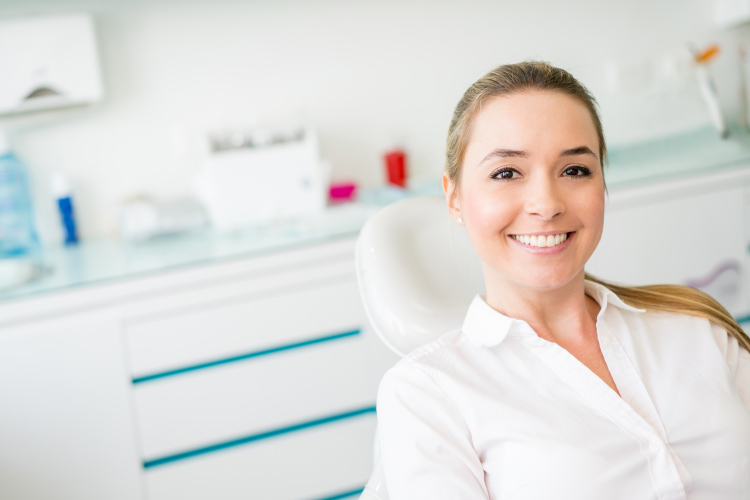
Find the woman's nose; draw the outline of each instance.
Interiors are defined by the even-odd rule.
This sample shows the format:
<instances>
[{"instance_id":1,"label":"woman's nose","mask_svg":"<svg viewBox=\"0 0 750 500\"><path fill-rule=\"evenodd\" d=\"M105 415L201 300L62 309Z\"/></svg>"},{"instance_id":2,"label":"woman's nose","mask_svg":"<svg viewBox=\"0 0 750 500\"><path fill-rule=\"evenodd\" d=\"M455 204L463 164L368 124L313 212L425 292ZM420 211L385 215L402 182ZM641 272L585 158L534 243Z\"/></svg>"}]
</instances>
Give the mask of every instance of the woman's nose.
<instances>
[{"instance_id":1,"label":"woman's nose","mask_svg":"<svg viewBox=\"0 0 750 500\"><path fill-rule=\"evenodd\" d=\"M565 204L558 189L554 186L554 182L548 180L540 181L530 184L529 189L526 194L526 202L525 207L528 214L546 220L551 220L565 212Z\"/></svg>"}]
</instances>

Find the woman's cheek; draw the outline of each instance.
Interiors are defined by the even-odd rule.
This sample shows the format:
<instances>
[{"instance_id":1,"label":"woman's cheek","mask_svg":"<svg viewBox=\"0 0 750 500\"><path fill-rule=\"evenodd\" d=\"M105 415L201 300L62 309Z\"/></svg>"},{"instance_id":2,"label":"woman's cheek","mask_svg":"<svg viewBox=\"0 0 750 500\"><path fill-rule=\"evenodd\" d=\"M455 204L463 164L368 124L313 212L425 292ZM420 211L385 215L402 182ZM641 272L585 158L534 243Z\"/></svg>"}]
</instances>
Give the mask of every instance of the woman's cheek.
<instances>
[{"instance_id":1,"label":"woman's cheek","mask_svg":"<svg viewBox=\"0 0 750 500\"><path fill-rule=\"evenodd\" d=\"M591 244L593 248L589 249L592 253L596 246L597 246L602 235L604 221L605 205L605 197L604 192L597 189L585 196L579 196L575 198L575 212L588 230L591 237Z\"/></svg>"},{"instance_id":2,"label":"woman's cheek","mask_svg":"<svg viewBox=\"0 0 750 500\"><path fill-rule=\"evenodd\" d=\"M465 200L462 210L465 214L466 227L472 244L477 252L482 255L481 249L495 244L504 237L503 232L512 222L512 216L507 203L498 203L496 200L481 196L473 196Z\"/></svg>"}]
</instances>

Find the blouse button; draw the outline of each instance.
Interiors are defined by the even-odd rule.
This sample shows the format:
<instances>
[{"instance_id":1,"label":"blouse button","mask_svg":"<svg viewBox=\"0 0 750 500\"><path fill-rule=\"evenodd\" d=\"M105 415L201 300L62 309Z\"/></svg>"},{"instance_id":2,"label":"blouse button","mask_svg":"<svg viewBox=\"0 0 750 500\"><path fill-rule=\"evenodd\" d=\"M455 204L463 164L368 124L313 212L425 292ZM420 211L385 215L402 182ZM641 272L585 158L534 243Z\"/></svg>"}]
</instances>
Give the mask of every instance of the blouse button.
<instances>
[{"instance_id":1,"label":"blouse button","mask_svg":"<svg viewBox=\"0 0 750 500\"><path fill-rule=\"evenodd\" d=\"M653 452L657 452L661 450L662 446L660 442L656 440L652 441L651 441L649 445L649 449Z\"/></svg>"}]
</instances>

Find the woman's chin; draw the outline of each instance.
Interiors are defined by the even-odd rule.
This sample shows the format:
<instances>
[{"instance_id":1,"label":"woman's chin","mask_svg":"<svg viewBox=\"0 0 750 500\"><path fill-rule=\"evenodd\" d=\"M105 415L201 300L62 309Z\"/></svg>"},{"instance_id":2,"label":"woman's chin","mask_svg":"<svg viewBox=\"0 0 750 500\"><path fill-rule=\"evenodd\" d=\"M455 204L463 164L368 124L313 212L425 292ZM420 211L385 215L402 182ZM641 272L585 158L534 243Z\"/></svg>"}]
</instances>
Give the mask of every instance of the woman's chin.
<instances>
[{"instance_id":1,"label":"woman's chin","mask_svg":"<svg viewBox=\"0 0 750 500\"><path fill-rule=\"evenodd\" d=\"M579 276L583 276L583 271L579 272L544 274L538 274L533 273L522 276L507 276L508 281L517 286L541 292L558 290L567 286Z\"/></svg>"}]
</instances>

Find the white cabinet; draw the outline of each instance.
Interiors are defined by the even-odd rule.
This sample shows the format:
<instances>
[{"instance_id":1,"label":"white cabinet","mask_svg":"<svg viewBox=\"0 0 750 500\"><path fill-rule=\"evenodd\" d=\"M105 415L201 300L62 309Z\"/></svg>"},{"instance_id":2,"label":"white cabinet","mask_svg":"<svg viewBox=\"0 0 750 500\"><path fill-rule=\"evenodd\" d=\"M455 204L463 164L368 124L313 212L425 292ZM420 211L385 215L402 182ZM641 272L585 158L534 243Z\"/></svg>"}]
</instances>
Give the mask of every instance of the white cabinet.
<instances>
[{"instance_id":1,"label":"white cabinet","mask_svg":"<svg viewBox=\"0 0 750 500\"><path fill-rule=\"evenodd\" d=\"M367 329L354 274L354 242L351 238L289 251L229 261L105 285L0 304L0 465L0 498L14 500L57 498L84 499L163 500L256 498L288 500L358 496L372 469L376 386L385 367L382 360L394 360Z\"/></svg>"},{"instance_id":2,"label":"white cabinet","mask_svg":"<svg viewBox=\"0 0 750 500\"><path fill-rule=\"evenodd\" d=\"M373 469L371 450L375 428L374 418L351 418L329 426L320 426L258 442L252 445L234 447L220 452L202 455L189 460L163 466L148 472L147 479L150 500L168 499L195 500L215 499L232 500L256 499L260 500L345 498L355 500Z\"/></svg>"},{"instance_id":3,"label":"white cabinet","mask_svg":"<svg viewBox=\"0 0 750 500\"><path fill-rule=\"evenodd\" d=\"M54 499L77 500L141 500L143 496L141 464L138 456L130 402L131 389L123 356L121 330L117 319L108 314L90 313L29 325L0 328L0 497L4 500L31 500Z\"/></svg>"},{"instance_id":4,"label":"white cabinet","mask_svg":"<svg viewBox=\"0 0 750 500\"><path fill-rule=\"evenodd\" d=\"M702 289L716 298L735 316L745 315L748 311L746 259L748 237L744 229L746 186L750 181L747 169L724 175L707 176L684 182L675 182L635 189L623 189L612 193L606 213L604 231L601 242L585 269L594 276L617 283L632 285L667 283L683 284Z\"/></svg>"}]
</instances>

